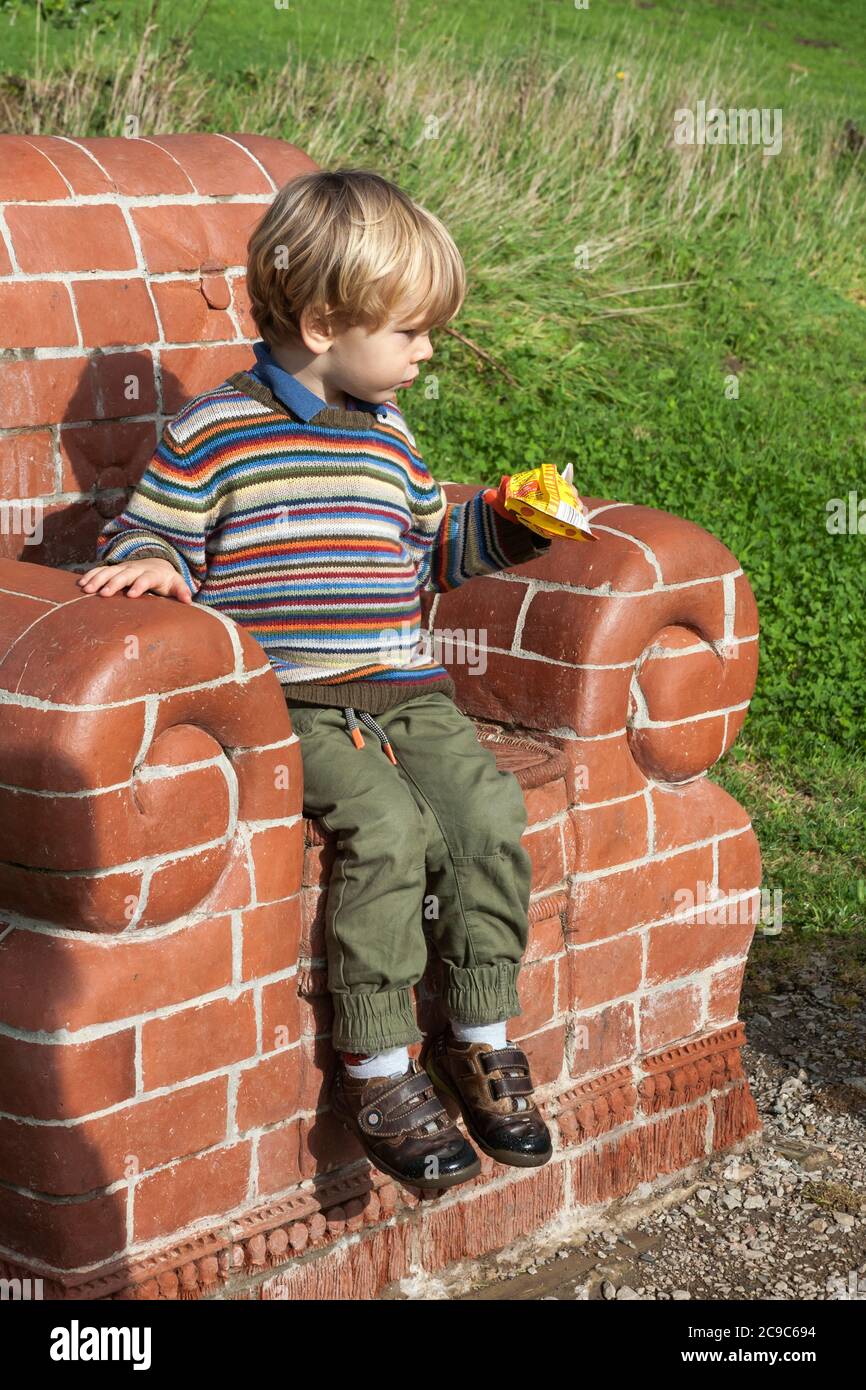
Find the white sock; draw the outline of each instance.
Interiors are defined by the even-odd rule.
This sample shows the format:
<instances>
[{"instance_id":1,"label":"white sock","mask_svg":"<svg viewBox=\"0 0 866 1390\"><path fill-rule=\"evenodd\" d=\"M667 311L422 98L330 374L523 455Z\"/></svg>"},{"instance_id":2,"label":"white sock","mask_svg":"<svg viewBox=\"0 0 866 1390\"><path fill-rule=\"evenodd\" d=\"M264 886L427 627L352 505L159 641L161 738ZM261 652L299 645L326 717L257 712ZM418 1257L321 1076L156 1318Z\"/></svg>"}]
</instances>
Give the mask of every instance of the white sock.
<instances>
[{"instance_id":1,"label":"white sock","mask_svg":"<svg viewBox=\"0 0 866 1390\"><path fill-rule=\"evenodd\" d=\"M466 1025L451 1019L450 1025L454 1035L458 1040L489 1043L495 1048L501 1048L507 1046L506 1027L506 1020L504 1020L481 1026Z\"/></svg>"},{"instance_id":2,"label":"white sock","mask_svg":"<svg viewBox=\"0 0 866 1390\"><path fill-rule=\"evenodd\" d=\"M353 1064L343 1063L349 1075L360 1078L369 1078L375 1076L399 1076L409 1069L409 1058L408 1049L406 1045L380 1051L366 1057L363 1062Z\"/></svg>"}]
</instances>

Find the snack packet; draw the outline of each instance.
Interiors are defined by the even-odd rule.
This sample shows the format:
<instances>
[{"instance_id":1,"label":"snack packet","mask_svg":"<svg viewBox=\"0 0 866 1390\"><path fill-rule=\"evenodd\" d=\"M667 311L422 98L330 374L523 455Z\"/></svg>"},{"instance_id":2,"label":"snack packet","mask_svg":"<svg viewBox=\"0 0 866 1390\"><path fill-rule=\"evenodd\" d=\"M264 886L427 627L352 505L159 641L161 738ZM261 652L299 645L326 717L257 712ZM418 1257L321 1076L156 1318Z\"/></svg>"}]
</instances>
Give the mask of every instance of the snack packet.
<instances>
[{"instance_id":1,"label":"snack packet","mask_svg":"<svg viewBox=\"0 0 866 1390\"><path fill-rule=\"evenodd\" d=\"M505 488L500 494L506 510L527 527L544 536L561 536L581 541L597 539L591 531L584 506L572 484L573 468L570 462L560 475L554 465L547 464L504 478Z\"/></svg>"}]
</instances>

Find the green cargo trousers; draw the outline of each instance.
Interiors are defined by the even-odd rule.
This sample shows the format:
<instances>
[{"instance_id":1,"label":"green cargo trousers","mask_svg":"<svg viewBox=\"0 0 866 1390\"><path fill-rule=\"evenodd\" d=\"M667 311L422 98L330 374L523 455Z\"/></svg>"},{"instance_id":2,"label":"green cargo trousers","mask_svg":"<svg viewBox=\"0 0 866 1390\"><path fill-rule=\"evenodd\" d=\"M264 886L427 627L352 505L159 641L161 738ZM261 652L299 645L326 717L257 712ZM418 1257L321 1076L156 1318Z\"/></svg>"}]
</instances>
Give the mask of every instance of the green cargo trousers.
<instances>
[{"instance_id":1,"label":"green cargo trousers","mask_svg":"<svg viewBox=\"0 0 866 1390\"><path fill-rule=\"evenodd\" d=\"M338 1051L369 1053L422 1040L413 1009L412 987L420 981L428 962L424 922L444 969L444 1004L449 1017L467 1024L487 1024L520 1014L516 983L527 941L532 862L520 841L528 819L523 793L514 774L499 769L493 754L479 743L473 724L441 690L411 695L375 718L386 732L397 762L391 763L379 738L361 723L364 747L354 745L344 709L286 699L293 726L300 741L304 775L303 810L336 834L336 856L327 894L325 929L329 989L334 1007L333 1047Z\"/></svg>"}]
</instances>

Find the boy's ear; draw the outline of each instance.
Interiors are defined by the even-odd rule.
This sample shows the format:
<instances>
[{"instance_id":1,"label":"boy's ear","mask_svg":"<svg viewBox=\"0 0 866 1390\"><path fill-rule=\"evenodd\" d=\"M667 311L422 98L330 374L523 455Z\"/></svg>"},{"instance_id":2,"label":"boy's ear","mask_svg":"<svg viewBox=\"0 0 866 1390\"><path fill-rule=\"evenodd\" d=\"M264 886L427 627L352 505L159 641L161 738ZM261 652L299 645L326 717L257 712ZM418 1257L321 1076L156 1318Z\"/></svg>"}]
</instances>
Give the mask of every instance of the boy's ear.
<instances>
[{"instance_id":1,"label":"boy's ear","mask_svg":"<svg viewBox=\"0 0 866 1390\"><path fill-rule=\"evenodd\" d=\"M327 310L317 306L306 305L300 316L300 336L304 345L311 351L321 352L327 349L333 341L334 333L327 320Z\"/></svg>"}]
</instances>

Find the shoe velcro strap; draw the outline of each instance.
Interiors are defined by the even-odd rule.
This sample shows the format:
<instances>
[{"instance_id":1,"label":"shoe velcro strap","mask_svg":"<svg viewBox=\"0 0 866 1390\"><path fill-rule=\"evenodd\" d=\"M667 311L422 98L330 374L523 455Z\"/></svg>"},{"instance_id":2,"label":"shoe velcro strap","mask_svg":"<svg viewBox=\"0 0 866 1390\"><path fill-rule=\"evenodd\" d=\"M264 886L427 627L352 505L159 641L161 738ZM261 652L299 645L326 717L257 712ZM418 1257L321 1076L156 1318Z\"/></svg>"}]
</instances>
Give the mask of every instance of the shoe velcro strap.
<instances>
[{"instance_id":1,"label":"shoe velcro strap","mask_svg":"<svg viewBox=\"0 0 866 1390\"><path fill-rule=\"evenodd\" d=\"M485 1072L490 1072L499 1068L522 1068L528 1072L528 1061L524 1052L516 1048L501 1048L485 1053L481 1051L478 1055Z\"/></svg>"},{"instance_id":2,"label":"shoe velcro strap","mask_svg":"<svg viewBox=\"0 0 866 1390\"><path fill-rule=\"evenodd\" d=\"M419 1126L438 1119L443 1114L443 1107L437 1096L433 1097L398 1114L384 1112L375 1102L359 1114L358 1121L361 1129L370 1136L380 1135L388 1137L396 1137L403 1133L415 1130Z\"/></svg>"},{"instance_id":3,"label":"shoe velcro strap","mask_svg":"<svg viewBox=\"0 0 866 1390\"><path fill-rule=\"evenodd\" d=\"M533 1088L530 1078L526 1076L517 1077L506 1075L500 1078L495 1077L490 1079L489 1086L491 1093L496 1100L506 1096L528 1095L532 1092Z\"/></svg>"},{"instance_id":4,"label":"shoe velcro strap","mask_svg":"<svg viewBox=\"0 0 866 1390\"><path fill-rule=\"evenodd\" d=\"M423 1070L400 1079L391 1087L383 1090L371 1101L358 1112L358 1123L365 1132L371 1134L383 1134L392 1136L413 1128L422 1119L433 1119L443 1107L433 1091L431 1080ZM425 1093L430 1098L419 1104L410 1106L409 1102Z\"/></svg>"}]
</instances>

